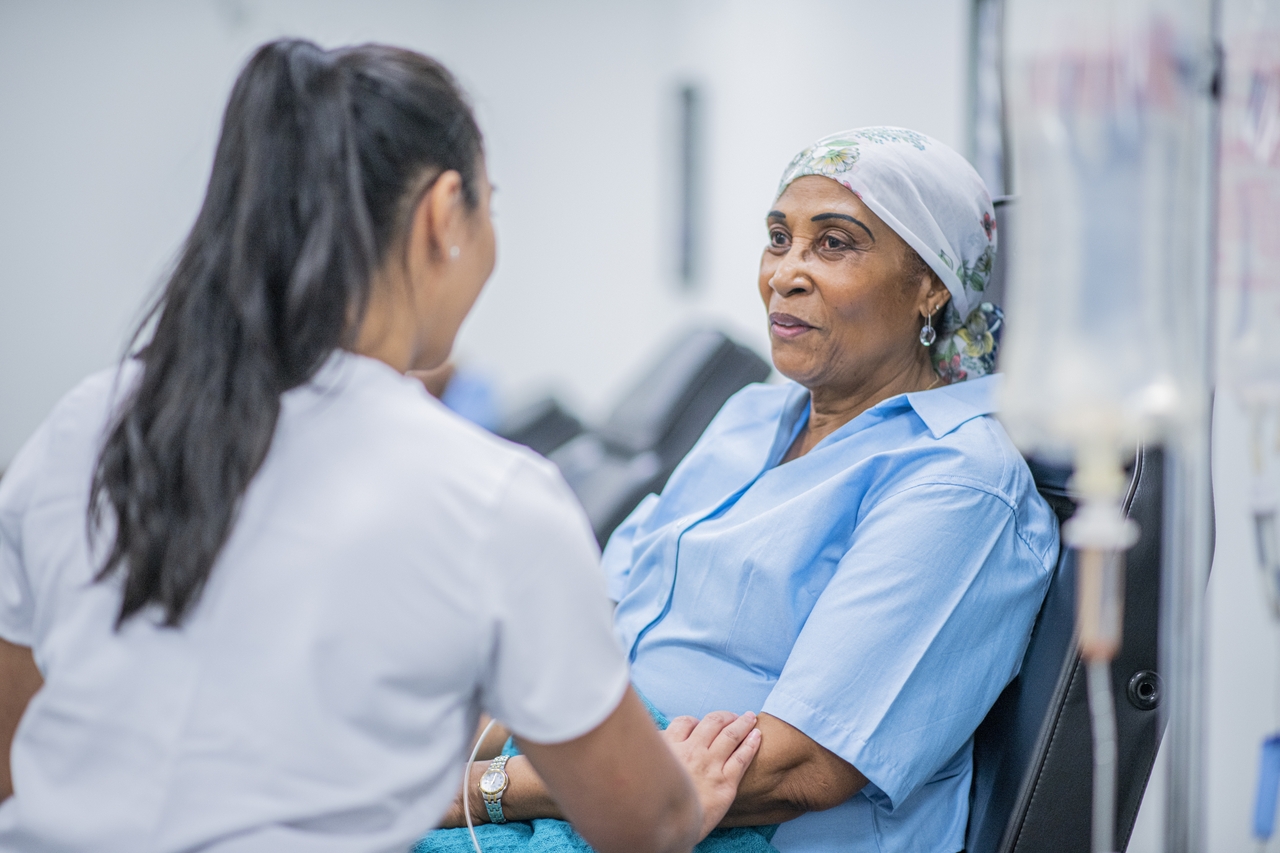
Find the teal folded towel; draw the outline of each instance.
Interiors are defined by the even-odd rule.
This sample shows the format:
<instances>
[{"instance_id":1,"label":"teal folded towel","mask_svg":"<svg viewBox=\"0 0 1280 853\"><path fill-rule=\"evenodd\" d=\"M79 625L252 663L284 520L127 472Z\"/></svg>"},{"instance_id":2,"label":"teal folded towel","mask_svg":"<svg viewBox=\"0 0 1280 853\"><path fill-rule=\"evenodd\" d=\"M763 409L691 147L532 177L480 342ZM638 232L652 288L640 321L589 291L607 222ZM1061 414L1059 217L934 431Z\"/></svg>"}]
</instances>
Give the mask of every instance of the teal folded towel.
<instances>
[{"instance_id":1,"label":"teal folded towel","mask_svg":"<svg viewBox=\"0 0 1280 853\"><path fill-rule=\"evenodd\" d=\"M592 849L568 822L552 819L538 819L530 822L514 821L503 824L484 823L474 828L483 853L593 853ZM778 853L770 842L777 829L776 825L715 830L695 847L695 853ZM467 828L440 829L430 832L413 847L412 853L475 853ZM645 698L641 697L660 730L668 728L669 720ZM520 754L512 739L508 739L502 753L513 756Z\"/></svg>"}]
</instances>

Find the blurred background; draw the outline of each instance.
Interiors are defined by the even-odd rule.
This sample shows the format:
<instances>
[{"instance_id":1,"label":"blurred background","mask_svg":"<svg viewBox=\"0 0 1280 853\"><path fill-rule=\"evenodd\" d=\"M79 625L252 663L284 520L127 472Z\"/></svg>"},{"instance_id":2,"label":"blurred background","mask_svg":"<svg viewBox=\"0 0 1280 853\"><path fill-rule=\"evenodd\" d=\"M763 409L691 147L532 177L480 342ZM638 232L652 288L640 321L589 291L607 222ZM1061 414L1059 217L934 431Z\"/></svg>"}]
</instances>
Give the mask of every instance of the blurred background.
<instances>
[{"instance_id":1,"label":"blurred background","mask_svg":"<svg viewBox=\"0 0 1280 853\"><path fill-rule=\"evenodd\" d=\"M583 2L487 2L223 0L91 3L6 1L0 4L0 272L2 283L0 465L6 463L57 398L78 379L118 357L127 333L192 221L203 192L225 98L239 68L256 45L275 37L298 34L328 46L374 39L433 54L454 71L472 98L486 135L500 243L497 271L458 341L457 359L491 377L511 405L550 386L588 416L604 409L657 343L695 322L711 320L763 351L767 338L755 282L764 218L783 167L803 145L833 130L874 123L907 125L963 148L967 2L809 3L784 8L769 3ZM691 277L681 267L684 88L696 91L700 217Z\"/></svg>"},{"instance_id":2,"label":"blurred background","mask_svg":"<svg viewBox=\"0 0 1280 853\"><path fill-rule=\"evenodd\" d=\"M0 471L59 397L82 377L120 358L131 330L190 226L201 200L225 98L242 63L260 42L284 35L306 36L328 46L371 40L399 44L432 54L451 68L471 95L487 139L499 241L499 266L457 343L456 361L491 387L498 410L509 411L550 392L586 420L602 418L671 337L694 326L713 325L767 357L767 338L755 280L766 213L783 167L806 143L835 130L873 124L910 126L969 154L999 194L1002 164L990 156L990 126L983 121L984 41L973 25L985 6L975 0L813 0L792 3L715 0L491 0L447 3L422 0L222 0L75 2L64 0L0 0ZM1274 724L1271 698L1277 693L1277 639L1260 597L1247 531L1245 425L1235 403L1223 399L1215 416L1214 457L1219 540L1210 588L1208 744L1209 850L1255 850L1248 834L1257 742ZM1161 768L1157 767L1129 850L1158 850Z\"/></svg>"}]
</instances>

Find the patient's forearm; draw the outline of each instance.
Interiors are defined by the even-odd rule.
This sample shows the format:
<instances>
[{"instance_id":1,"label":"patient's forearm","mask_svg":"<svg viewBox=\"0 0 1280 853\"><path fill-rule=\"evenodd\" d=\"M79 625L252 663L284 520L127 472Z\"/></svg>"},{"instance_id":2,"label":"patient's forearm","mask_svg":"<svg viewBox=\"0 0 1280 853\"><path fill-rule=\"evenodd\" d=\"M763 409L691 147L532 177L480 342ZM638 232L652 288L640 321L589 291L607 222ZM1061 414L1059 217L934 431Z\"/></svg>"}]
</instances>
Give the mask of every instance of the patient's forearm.
<instances>
[{"instance_id":1,"label":"patient's forearm","mask_svg":"<svg viewBox=\"0 0 1280 853\"><path fill-rule=\"evenodd\" d=\"M530 820L544 818L564 819L559 807L526 757L521 755L513 757L505 764L510 786L502 795L502 810L507 820ZM479 779L490 765L486 760L472 763L469 776L469 804L474 824L478 825L490 822L485 804L479 792ZM445 829L466 826L459 799L447 814L441 824Z\"/></svg>"},{"instance_id":2,"label":"patient's forearm","mask_svg":"<svg viewBox=\"0 0 1280 853\"><path fill-rule=\"evenodd\" d=\"M474 749L475 741L483 735L484 739L476 753L476 760L487 762L501 753L506 741L510 736L510 731L500 723L496 724L489 731L487 735L483 733L491 718L486 714L482 714L472 743Z\"/></svg>"},{"instance_id":3,"label":"patient's forearm","mask_svg":"<svg viewBox=\"0 0 1280 853\"><path fill-rule=\"evenodd\" d=\"M798 817L807 812L829 809L847 800L867 784L866 778L851 765L785 722L768 714L760 714L758 724L762 737L760 751L741 782L735 801L721 826L746 826L778 823Z\"/></svg>"}]
</instances>

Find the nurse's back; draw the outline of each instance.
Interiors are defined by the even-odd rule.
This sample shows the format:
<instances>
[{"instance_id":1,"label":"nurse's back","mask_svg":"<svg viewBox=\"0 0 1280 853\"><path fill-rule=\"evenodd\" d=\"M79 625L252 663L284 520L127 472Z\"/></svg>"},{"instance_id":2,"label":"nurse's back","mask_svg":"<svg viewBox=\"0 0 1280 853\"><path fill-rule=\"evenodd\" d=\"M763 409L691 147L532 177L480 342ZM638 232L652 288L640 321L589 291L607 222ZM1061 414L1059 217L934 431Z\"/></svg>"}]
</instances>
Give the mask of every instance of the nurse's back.
<instances>
[{"instance_id":1,"label":"nurse's back","mask_svg":"<svg viewBox=\"0 0 1280 853\"><path fill-rule=\"evenodd\" d=\"M540 462L465 423L380 361L336 353L312 382L286 393L270 452L244 497L239 517L196 607L180 628L163 627L159 608L147 609L115 631L121 584L93 582L98 565L84 549L89 478L115 383L114 371L88 379L61 403L1 482L0 521L21 545L23 591L4 595L6 633L30 643L48 680L29 708L11 755L21 795L0 810L0 848L109 851L184 850L219 840L230 849L309 849L335 834L352 849L403 848L436 820L456 792L461 747L474 729L474 695L504 719L519 720L527 737L551 742L578 735L610 713L625 688L626 675L609 638L609 616L587 529L558 478ZM557 679L558 694L529 707L550 659L586 665L590 677ZM533 610L538 616L515 624L511 617ZM132 365L122 385L137 381Z\"/></svg>"},{"instance_id":2,"label":"nurse's back","mask_svg":"<svg viewBox=\"0 0 1280 853\"><path fill-rule=\"evenodd\" d=\"M627 665L615 643L591 530L551 466L450 415L403 372L439 366L494 265L494 241L480 131L447 70L424 56L378 45L327 51L307 42L279 41L260 48L240 75L230 98L203 208L156 306L146 345L120 368L88 379L61 402L0 479L0 751L12 741L10 761L0 761L0 850L110 853L348 851L403 851L442 817L456 790L480 711L499 717L522 743L521 772L540 775L578 830L600 851L685 851L722 818L760 741L748 718L710 722L668 750L628 682Z\"/></svg>"}]
</instances>

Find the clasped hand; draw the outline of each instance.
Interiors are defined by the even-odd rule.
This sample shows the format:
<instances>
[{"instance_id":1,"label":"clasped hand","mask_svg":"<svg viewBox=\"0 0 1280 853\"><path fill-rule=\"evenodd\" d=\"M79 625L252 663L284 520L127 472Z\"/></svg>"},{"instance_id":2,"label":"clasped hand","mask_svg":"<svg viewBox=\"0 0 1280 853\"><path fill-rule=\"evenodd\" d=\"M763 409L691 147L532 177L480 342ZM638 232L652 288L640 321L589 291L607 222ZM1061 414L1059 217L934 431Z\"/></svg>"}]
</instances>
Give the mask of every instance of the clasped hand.
<instances>
[{"instance_id":1,"label":"clasped hand","mask_svg":"<svg viewBox=\"0 0 1280 853\"><path fill-rule=\"evenodd\" d=\"M691 715L673 718L662 736L693 781L704 816L702 837L706 836L721 822L734 800L743 777L758 752L762 736L756 725L756 715L750 711L740 715L718 710L707 715L700 721Z\"/></svg>"},{"instance_id":2,"label":"clasped hand","mask_svg":"<svg viewBox=\"0 0 1280 853\"><path fill-rule=\"evenodd\" d=\"M734 800L743 777L759 750L762 736L756 727L757 716L750 712L740 715L724 711L707 714L702 720L689 716L675 717L660 735L691 780L702 811L703 821L700 837L705 837L721 822ZM512 784L503 797L504 812L511 821L547 818L565 819L562 813L535 770L524 756L517 756L506 765ZM478 781L489 762L480 760L471 767L469 799L474 823L487 822L487 815L477 787ZM466 826L460 795L440 825L446 829Z\"/></svg>"}]
</instances>

